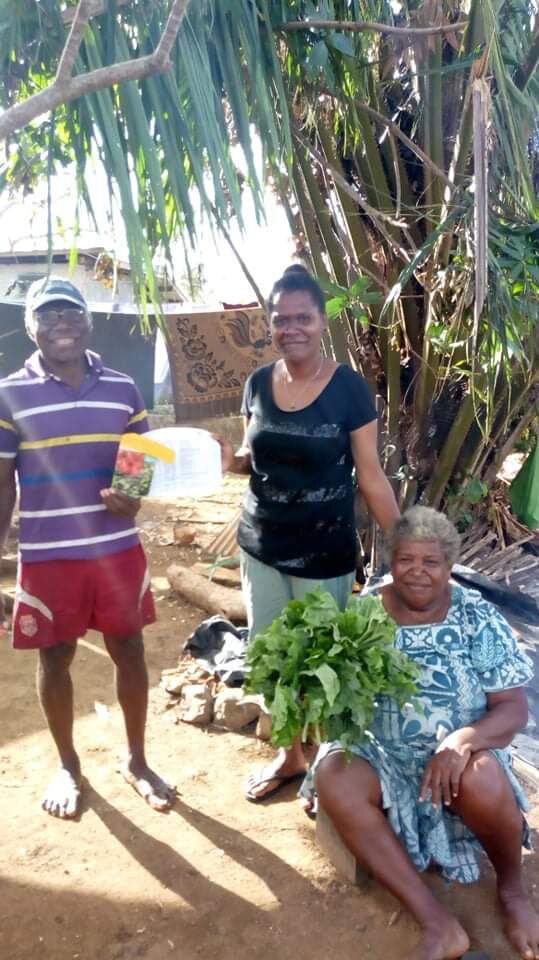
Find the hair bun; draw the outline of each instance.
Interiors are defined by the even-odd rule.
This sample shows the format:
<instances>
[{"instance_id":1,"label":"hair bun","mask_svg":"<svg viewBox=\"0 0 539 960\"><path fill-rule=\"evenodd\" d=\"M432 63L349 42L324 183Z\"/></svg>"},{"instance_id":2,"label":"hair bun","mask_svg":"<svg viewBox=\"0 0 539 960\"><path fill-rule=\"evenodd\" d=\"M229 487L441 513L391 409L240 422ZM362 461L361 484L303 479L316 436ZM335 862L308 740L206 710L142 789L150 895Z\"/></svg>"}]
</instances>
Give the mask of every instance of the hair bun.
<instances>
[{"instance_id":1,"label":"hair bun","mask_svg":"<svg viewBox=\"0 0 539 960\"><path fill-rule=\"evenodd\" d=\"M294 263L285 269L283 273L283 277L293 275L305 277L311 277L310 273L304 265L298 263Z\"/></svg>"},{"instance_id":2,"label":"hair bun","mask_svg":"<svg viewBox=\"0 0 539 960\"><path fill-rule=\"evenodd\" d=\"M281 293L307 293L322 316L325 315L325 295L317 281L305 266L300 263L292 263L283 273L274 285L267 302L268 309L270 316L273 310L275 299Z\"/></svg>"}]
</instances>

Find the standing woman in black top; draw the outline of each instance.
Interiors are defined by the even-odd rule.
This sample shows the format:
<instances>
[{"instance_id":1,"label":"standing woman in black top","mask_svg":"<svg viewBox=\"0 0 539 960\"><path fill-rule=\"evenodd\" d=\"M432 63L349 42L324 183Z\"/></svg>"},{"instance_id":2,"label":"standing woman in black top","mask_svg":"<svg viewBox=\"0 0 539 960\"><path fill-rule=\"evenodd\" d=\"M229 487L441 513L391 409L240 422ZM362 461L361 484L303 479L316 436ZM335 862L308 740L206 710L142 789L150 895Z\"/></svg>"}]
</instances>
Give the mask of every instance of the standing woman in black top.
<instances>
[{"instance_id":1,"label":"standing woman in black top","mask_svg":"<svg viewBox=\"0 0 539 960\"><path fill-rule=\"evenodd\" d=\"M242 410L246 424L244 445L235 455L230 444L222 440L224 468L251 475L237 536L241 550L242 582L251 637L275 620L290 599L299 599L318 585L332 593L341 607L346 604L353 582L356 563L356 539L353 504L356 482L377 522L385 531L400 516L395 497L378 459L376 410L364 379L345 364L339 364L321 354L321 341L326 326L325 299L321 288L304 267L294 264L274 285L268 304L273 341L282 358L255 371L246 382ZM307 764L300 741L291 750L280 750L270 765L249 775L245 796L256 802L269 796L289 781L304 775Z\"/></svg>"}]
</instances>

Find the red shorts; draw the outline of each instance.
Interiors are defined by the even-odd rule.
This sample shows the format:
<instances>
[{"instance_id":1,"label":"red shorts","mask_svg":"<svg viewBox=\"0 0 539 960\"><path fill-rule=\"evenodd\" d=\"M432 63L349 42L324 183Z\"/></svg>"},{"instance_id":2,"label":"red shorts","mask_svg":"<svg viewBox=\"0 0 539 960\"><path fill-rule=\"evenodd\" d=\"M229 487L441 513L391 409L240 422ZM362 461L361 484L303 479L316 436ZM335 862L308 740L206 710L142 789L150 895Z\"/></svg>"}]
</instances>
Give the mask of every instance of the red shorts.
<instances>
[{"instance_id":1,"label":"red shorts","mask_svg":"<svg viewBox=\"0 0 539 960\"><path fill-rule=\"evenodd\" d=\"M150 578L143 549L138 545L127 550L89 560L57 560L20 564L13 616L13 646L18 649L47 648L63 643L74 643L91 628L113 638L131 637L156 620L154 604L150 586Z\"/></svg>"}]
</instances>

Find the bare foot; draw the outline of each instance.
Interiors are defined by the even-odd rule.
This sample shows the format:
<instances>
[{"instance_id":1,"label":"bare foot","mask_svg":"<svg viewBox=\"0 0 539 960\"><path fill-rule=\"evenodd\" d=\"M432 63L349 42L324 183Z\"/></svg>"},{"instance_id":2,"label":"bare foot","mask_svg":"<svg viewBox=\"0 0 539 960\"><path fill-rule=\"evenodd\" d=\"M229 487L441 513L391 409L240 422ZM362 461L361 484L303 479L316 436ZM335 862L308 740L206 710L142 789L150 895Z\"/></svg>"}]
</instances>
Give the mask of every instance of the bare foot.
<instances>
[{"instance_id":1,"label":"bare foot","mask_svg":"<svg viewBox=\"0 0 539 960\"><path fill-rule=\"evenodd\" d=\"M499 890L499 899L505 919L504 929L509 940L519 955L526 960L536 960L539 956L539 916L523 891L510 891L506 892Z\"/></svg>"},{"instance_id":2,"label":"bare foot","mask_svg":"<svg viewBox=\"0 0 539 960\"><path fill-rule=\"evenodd\" d=\"M468 950L470 943L468 936L460 924L455 918L448 916L447 918L437 922L428 927L423 927L423 936L419 944L411 953L407 954L405 960L457 960Z\"/></svg>"},{"instance_id":3,"label":"bare foot","mask_svg":"<svg viewBox=\"0 0 539 960\"><path fill-rule=\"evenodd\" d=\"M81 775L78 760L71 765L62 767L47 787L41 803L43 809L52 816L64 819L72 819L76 817L79 810L81 793Z\"/></svg>"},{"instance_id":4,"label":"bare foot","mask_svg":"<svg viewBox=\"0 0 539 960\"><path fill-rule=\"evenodd\" d=\"M166 811L172 806L177 795L176 787L172 786L161 778L145 764L135 764L131 762L120 770L125 779L141 797L146 800L151 807L158 811Z\"/></svg>"}]
</instances>

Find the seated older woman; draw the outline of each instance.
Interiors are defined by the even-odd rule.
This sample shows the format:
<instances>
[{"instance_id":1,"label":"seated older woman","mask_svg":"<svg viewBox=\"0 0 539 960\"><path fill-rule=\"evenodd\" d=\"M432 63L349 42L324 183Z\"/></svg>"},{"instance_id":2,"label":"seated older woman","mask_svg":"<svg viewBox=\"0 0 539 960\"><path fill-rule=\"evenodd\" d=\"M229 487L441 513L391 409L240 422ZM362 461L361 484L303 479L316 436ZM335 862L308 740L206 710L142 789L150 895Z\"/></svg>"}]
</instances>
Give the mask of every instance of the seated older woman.
<instances>
[{"instance_id":1,"label":"seated older woman","mask_svg":"<svg viewBox=\"0 0 539 960\"><path fill-rule=\"evenodd\" d=\"M315 780L320 802L356 859L409 909L422 928L422 940L407 960L449 960L460 957L469 947L469 937L457 919L439 904L419 874L431 864L437 865L446 878L467 883L478 879L477 851L482 846L496 871L498 895L507 937L522 958L539 958L539 920L522 888L521 847L527 840L527 828L522 812L528 804L512 772L508 745L527 720L527 701L523 686L532 676L530 661L519 651L511 629L498 612L477 593L449 583L451 566L457 559L459 539L455 528L441 513L418 505L407 512L396 524L389 546L393 583L382 590L383 605L399 626L395 643L420 666L418 708L409 705L402 710L389 698L380 698L370 740L358 744L349 763L338 743L323 745L315 762Z\"/></svg>"}]
</instances>

